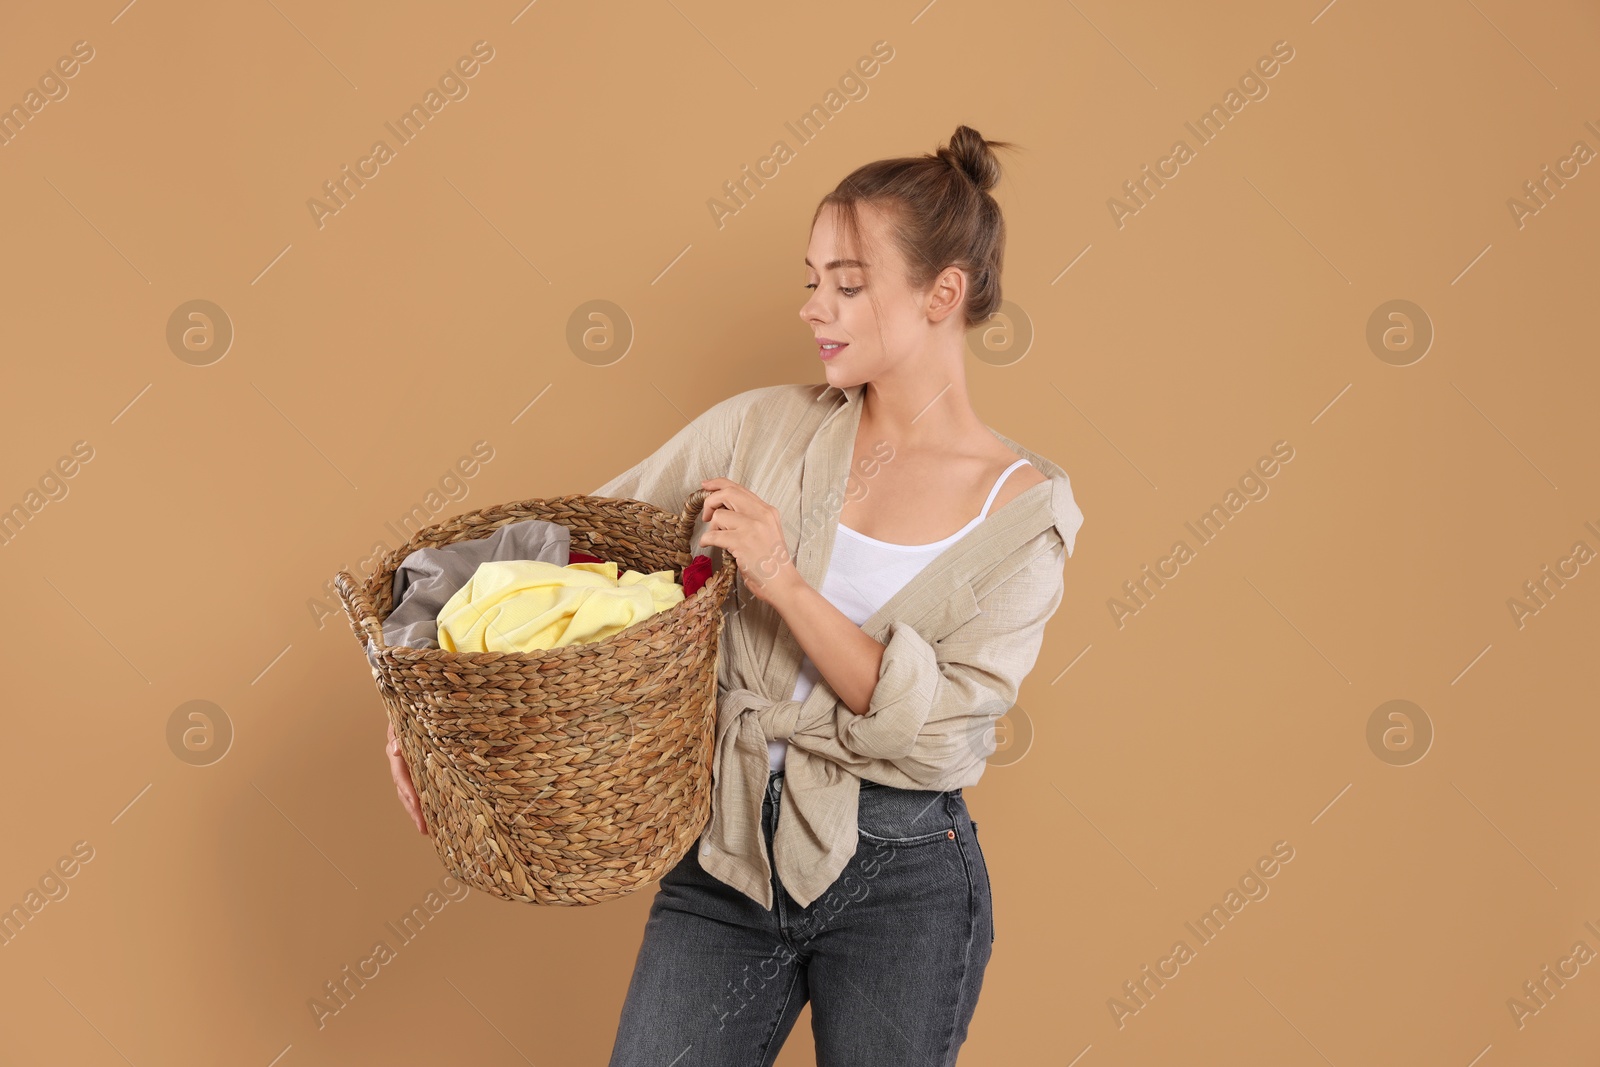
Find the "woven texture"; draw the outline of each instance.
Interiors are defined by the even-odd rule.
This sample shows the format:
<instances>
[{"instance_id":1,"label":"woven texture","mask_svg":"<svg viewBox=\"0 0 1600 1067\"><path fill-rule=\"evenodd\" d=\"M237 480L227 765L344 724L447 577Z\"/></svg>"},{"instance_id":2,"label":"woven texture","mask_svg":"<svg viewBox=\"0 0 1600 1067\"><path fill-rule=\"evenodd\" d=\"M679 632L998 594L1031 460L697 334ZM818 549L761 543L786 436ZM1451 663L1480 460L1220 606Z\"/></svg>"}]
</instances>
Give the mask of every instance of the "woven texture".
<instances>
[{"instance_id":1,"label":"woven texture","mask_svg":"<svg viewBox=\"0 0 1600 1067\"><path fill-rule=\"evenodd\" d=\"M374 677L413 778L435 848L447 871L466 884L502 898L538 904L585 905L613 899L657 881L685 855L710 819L716 716L716 664L723 622L722 604L734 581L731 553L702 588L684 601L603 640L526 653L463 652L384 646L381 623L392 610L392 574L411 551L487 536L504 524L537 518L567 527L573 548L645 573L670 569L678 582L691 559L689 542L706 490L696 490L677 517L643 501L579 495L507 503L464 514L422 530L405 545L382 556L374 573L364 581L343 570L334 579L356 638L376 648Z\"/></svg>"}]
</instances>

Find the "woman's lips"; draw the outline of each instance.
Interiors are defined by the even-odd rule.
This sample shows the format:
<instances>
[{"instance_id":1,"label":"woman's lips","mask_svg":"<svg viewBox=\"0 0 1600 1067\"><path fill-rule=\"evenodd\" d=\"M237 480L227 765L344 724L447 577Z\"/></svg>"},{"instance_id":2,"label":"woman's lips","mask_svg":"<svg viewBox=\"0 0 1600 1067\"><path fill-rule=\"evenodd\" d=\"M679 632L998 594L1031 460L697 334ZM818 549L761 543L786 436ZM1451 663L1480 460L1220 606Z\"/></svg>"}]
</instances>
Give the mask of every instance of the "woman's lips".
<instances>
[{"instance_id":1,"label":"woman's lips","mask_svg":"<svg viewBox=\"0 0 1600 1067\"><path fill-rule=\"evenodd\" d=\"M846 347L847 343L835 343L832 345L819 344L819 356L824 360L828 360L834 357Z\"/></svg>"}]
</instances>

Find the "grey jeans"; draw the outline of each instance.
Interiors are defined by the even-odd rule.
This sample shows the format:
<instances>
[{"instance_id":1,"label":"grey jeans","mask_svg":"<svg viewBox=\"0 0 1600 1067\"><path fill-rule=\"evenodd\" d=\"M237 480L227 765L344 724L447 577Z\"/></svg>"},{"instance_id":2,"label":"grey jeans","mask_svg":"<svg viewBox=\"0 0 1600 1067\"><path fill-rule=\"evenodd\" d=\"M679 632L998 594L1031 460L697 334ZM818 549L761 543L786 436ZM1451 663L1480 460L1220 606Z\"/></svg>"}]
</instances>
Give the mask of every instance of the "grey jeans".
<instances>
[{"instance_id":1,"label":"grey jeans","mask_svg":"<svg viewBox=\"0 0 1600 1067\"><path fill-rule=\"evenodd\" d=\"M828 892L802 909L773 874L774 909L770 911L703 871L696 846L658 883L622 1012L609 1067L770 1067L808 999L819 1067L854 1065L940 1067L954 1064L975 1008L994 938L991 889L987 868L960 789L945 792L905 790L863 781L859 803L857 851ZM783 781L782 771L770 773L761 814L769 864Z\"/></svg>"}]
</instances>

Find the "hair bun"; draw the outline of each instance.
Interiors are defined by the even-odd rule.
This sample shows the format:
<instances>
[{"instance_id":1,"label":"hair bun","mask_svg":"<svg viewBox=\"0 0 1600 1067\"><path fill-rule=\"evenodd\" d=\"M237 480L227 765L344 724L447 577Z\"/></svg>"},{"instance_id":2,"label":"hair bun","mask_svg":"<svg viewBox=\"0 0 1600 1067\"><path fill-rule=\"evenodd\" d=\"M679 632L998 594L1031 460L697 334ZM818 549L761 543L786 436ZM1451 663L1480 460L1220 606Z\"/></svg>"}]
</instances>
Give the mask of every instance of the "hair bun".
<instances>
[{"instance_id":1,"label":"hair bun","mask_svg":"<svg viewBox=\"0 0 1600 1067\"><path fill-rule=\"evenodd\" d=\"M960 125L956 130L946 146L937 150L937 155L961 172L981 191L988 191L998 184L1000 173L999 162L990 148L1004 143L986 141L977 131L965 125Z\"/></svg>"}]
</instances>

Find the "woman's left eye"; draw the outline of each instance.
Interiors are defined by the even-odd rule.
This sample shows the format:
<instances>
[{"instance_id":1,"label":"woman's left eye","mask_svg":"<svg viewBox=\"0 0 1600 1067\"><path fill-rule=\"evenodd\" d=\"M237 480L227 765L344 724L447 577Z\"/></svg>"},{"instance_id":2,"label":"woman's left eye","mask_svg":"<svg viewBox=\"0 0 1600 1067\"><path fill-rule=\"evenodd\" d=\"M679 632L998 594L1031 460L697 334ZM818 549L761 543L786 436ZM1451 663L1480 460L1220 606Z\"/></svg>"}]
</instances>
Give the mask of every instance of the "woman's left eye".
<instances>
[{"instance_id":1,"label":"woman's left eye","mask_svg":"<svg viewBox=\"0 0 1600 1067\"><path fill-rule=\"evenodd\" d=\"M845 287L841 286L839 291L848 297L852 297L861 291L861 287Z\"/></svg>"}]
</instances>

